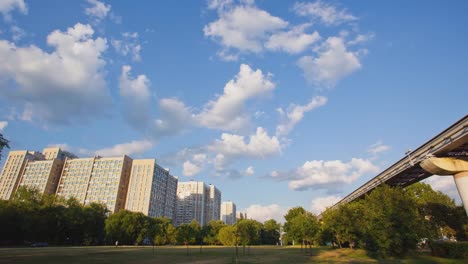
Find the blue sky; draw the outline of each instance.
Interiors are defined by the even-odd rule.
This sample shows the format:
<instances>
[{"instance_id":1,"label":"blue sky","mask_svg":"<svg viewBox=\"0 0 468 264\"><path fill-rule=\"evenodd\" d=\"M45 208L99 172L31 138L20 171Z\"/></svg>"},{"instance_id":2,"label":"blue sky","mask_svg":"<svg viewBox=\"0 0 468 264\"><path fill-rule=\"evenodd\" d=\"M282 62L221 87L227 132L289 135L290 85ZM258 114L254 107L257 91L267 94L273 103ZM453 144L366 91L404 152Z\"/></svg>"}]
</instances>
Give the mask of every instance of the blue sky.
<instances>
[{"instance_id":1,"label":"blue sky","mask_svg":"<svg viewBox=\"0 0 468 264\"><path fill-rule=\"evenodd\" d=\"M11 142L12 149L40 150L44 147L58 145L83 157L96 155L113 156L127 154L134 158L155 158L182 181L199 180L214 184L222 191L223 200L233 200L239 209L260 220L271 217L278 219L292 206L301 206L316 213L350 192L402 157L407 149L414 149L465 115L468 96L468 30L467 3L463 1L263 1L244 0L182 1L54 1L0 0L0 130ZM428 180L434 188L444 191L459 201L452 177L435 177Z\"/></svg>"}]
</instances>

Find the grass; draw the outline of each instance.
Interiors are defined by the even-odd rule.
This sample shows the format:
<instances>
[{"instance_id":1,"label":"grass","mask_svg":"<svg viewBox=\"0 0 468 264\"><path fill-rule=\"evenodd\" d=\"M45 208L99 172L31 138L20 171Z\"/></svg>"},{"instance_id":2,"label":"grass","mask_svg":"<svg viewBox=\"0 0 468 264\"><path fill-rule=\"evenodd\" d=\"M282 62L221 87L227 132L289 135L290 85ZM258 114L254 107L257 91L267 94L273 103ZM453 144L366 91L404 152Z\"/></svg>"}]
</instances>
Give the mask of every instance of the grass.
<instances>
[{"instance_id":1,"label":"grass","mask_svg":"<svg viewBox=\"0 0 468 264\"><path fill-rule=\"evenodd\" d=\"M36 248L0 248L0 263L30 264L55 263L64 263L68 264L83 263L89 264L94 263L167 263L187 263L204 264L235 263L235 247L203 247L202 252L198 246L189 247L189 255L186 255L186 247L155 247L154 252L152 247L110 247L102 246L100 247L58 247ZM426 254L421 254L403 259L390 259L382 260L371 258L362 250L340 249L331 249L323 247L316 247L312 249L312 254L301 252L300 248L296 247L257 246L247 249L244 256L242 247L239 247L239 263L339 263L447 263L451 264L466 263L466 260L447 259L432 257Z\"/></svg>"}]
</instances>

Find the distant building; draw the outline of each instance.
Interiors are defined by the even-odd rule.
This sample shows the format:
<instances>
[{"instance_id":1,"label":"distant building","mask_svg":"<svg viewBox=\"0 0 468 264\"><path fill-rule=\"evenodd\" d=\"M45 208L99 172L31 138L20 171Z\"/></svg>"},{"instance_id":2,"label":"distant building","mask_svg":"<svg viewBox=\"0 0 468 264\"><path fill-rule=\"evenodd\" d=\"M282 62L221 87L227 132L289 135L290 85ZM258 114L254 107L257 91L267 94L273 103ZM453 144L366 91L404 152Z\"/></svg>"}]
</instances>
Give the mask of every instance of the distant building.
<instances>
[{"instance_id":1,"label":"distant building","mask_svg":"<svg viewBox=\"0 0 468 264\"><path fill-rule=\"evenodd\" d=\"M84 204L89 204L95 202L105 204L109 210L113 213L125 208L125 204L132 163L132 159L125 155L121 157L103 158L97 157L93 158L67 159L65 163L57 191L57 195L66 198L74 197L80 202Z\"/></svg>"},{"instance_id":2,"label":"distant building","mask_svg":"<svg viewBox=\"0 0 468 264\"><path fill-rule=\"evenodd\" d=\"M129 186L125 209L136 212L141 212L151 217L159 217L164 216L173 219L175 212L176 195L177 187L177 178L171 175L168 170L164 169L157 164L155 159L142 159L140 160L133 160Z\"/></svg>"},{"instance_id":3,"label":"distant building","mask_svg":"<svg viewBox=\"0 0 468 264\"><path fill-rule=\"evenodd\" d=\"M208 199L206 205L206 212L207 210L205 221L206 224L211 221L214 220L219 220L220 218L221 202L221 192L215 186L210 184L209 187L209 194Z\"/></svg>"},{"instance_id":4,"label":"distant building","mask_svg":"<svg viewBox=\"0 0 468 264\"><path fill-rule=\"evenodd\" d=\"M222 220L225 224L229 225L233 225L237 222L236 211L236 204L230 201L226 201L228 202L223 202L221 205L221 215L220 220Z\"/></svg>"},{"instance_id":5,"label":"distant building","mask_svg":"<svg viewBox=\"0 0 468 264\"><path fill-rule=\"evenodd\" d=\"M48 194L48 195L55 194L62 170L64 162L60 159L54 158L49 160L45 160L31 161L26 163L25 169L20 181L20 186L25 186L36 189L41 193Z\"/></svg>"},{"instance_id":6,"label":"distant building","mask_svg":"<svg viewBox=\"0 0 468 264\"><path fill-rule=\"evenodd\" d=\"M178 226L185 223L189 223L194 219L203 226L212 220L219 220L221 193L214 185L207 185L203 182L189 181L191 182L179 182L177 189L177 209L175 225Z\"/></svg>"},{"instance_id":7,"label":"distant building","mask_svg":"<svg viewBox=\"0 0 468 264\"><path fill-rule=\"evenodd\" d=\"M10 151L0 176L0 199L7 200L11 199L19 186L20 180L28 161L40 160L44 160L42 153L38 152L23 150L16 151Z\"/></svg>"}]
</instances>

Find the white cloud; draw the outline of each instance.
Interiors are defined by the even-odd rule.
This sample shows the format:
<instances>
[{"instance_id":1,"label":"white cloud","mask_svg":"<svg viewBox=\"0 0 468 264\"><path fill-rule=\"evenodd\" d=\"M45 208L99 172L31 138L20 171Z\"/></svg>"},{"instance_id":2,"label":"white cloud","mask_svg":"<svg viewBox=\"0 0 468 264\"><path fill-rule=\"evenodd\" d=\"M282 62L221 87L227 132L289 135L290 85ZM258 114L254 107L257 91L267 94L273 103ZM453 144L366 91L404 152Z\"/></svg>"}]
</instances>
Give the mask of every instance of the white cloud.
<instances>
[{"instance_id":1,"label":"white cloud","mask_svg":"<svg viewBox=\"0 0 468 264\"><path fill-rule=\"evenodd\" d=\"M329 37L318 51L318 57L304 56L298 62L298 66L302 69L307 80L314 84L330 88L336 85L338 81L357 70L361 68L361 64L359 60L359 53L348 51L342 38L336 37Z\"/></svg>"},{"instance_id":2,"label":"white cloud","mask_svg":"<svg viewBox=\"0 0 468 264\"><path fill-rule=\"evenodd\" d=\"M203 30L205 35L219 41L224 48L234 48L242 51L253 52L257 53L262 51L263 47L263 42L271 33L283 28L287 27L288 23L280 18L271 15L265 11L249 5L241 5L231 8L224 8L218 9L219 13L219 19L205 26ZM219 7L221 5L218 4L213 6Z\"/></svg>"},{"instance_id":3,"label":"white cloud","mask_svg":"<svg viewBox=\"0 0 468 264\"><path fill-rule=\"evenodd\" d=\"M345 9L341 10L331 4L323 2L319 0L313 3L308 3L300 2L295 4L293 8L296 13L301 16L306 16L310 17L314 20L317 20L326 25L338 25L347 22L356 21L358 18L354 16L349 13Z\"/></svg>"},{"instance_id":4,"label":"white cloud","mask_svg":"<svg viewBox=\"0 0 468 264\"><path fill-rule=\"evenodd\" d=\"M135 61L141 61L141 57L140 53L142 48L140 44L139 43L138 38L139 36L137 32L129 33L131 32L124 32L122 35L123 38L120 40L116 40L114 39L110 41L116 52L123 56L131 56L132 60Z\"/></svg>"},{"instance_id":5,"label":"white cloud","mask_svg":"<svg viewBox=\"0 0 468 264\"><path fill-rule=\"evenodd\" d=\"M291 190L306 190L312 188L319 189L326 188L330 189L334 187L338 187L344 184L352 183L362 176L369 173L377 173L380 169L370 161L372 160L357 158L352 158L350 162L345 162L338 160L333 160L329 161L319 160L306 161L301 167L291 171L283 172L273 171L270 175L273 179L280 180L287 180L289 181L288 185Z\"/></svg>"},{"instance_id":6,"label":"white cloud","mask_svg":"<svg viewBox=\"0 0 468 264\"><path fill-rule=\"evenodd\" d=\"M253 166L249 166L244 172L243 174L246 176L250 176L254 174L255 172Z\"/></svg>"},{"instance_id":7,"label":"white cloud","mask_svg":"<svg viewBox=\"0 0 468 264\"><path fill-rule=\"evenodd\" d=\"M159 101L160 117L159 119L154 120L152 127L152 136L156 137L172 135L176 134L180 132L186 128L193 125L193 118L190 109L181 101L175 98L164 98Z\"/></svg>"},{"instance_id":8,"label":"white cloud","mask_svg":"<svg viewBox=\"0 0 468 264\"><path fill-rule=\"evenodd\" d=\"M149 88L150 82L146 75L139 75L135 78L132 79L129 75L132 66L125 65L122 67L122 71L119 84L120 92L121 95L127 97L133 97L139 102L143 103L147 103L150 98L150 92Z\"/></svg>"},{"instance_id":9,"label":"white cloud","mask_svg":"<svg viewBox=\"0 0 468 264\"><path fill-rule=\"evenodd\" d=\"M205 161L207 157L207 155L202 153L198 153L198 154L193 155L193 161L199 164L205 162Z\"/></svg>"},{"instance_id":10,"label":"white cloud","mask_svg":"<svg viewBox=\"0 0 468 264\"><path fill-rule=\"evenodd\" d=\"M10 12L11 12L16 9L20 12L24 14L27 14L28 10L26 3L22 0L1 0L0 3L0 12L3 16L6 21L10 21L11 20L11 16Z\"/></svg>"},{"instance_id":11,"label":"white cloud","mask_svg":"<svg viewBox=\"0 0 468 264\"><path fill-rule=\"evenodd\" d=\"M8 125L8 121L0 121L0 131L3 131Z\"/></svg>"},{"instance_id":12,"label":"white cloud","mask_svg":"<svg viewBox=\"0 0 468 264\"><path fill-rule=\"evenodd\" d=\"M22 38L26 36L26 31L25 31L21 28L15 25L14 25L10 27L10 30L12 34L12 40L16 42L22 39Z\"/></svg>"},{"instance_id":13,"label":"white cloud","mask_svg":"<svg viewBox=\"0 0 468 264\"><path fill-rule=\"evenodd\" d=\"M208 9L219 9L221 10L226 7L231 5L233 2L233 0L209 0L208 3Z\"/></svg>"},{"instance_id":14,"label":"white cloud","mask_svg":"<svg viewBox=\"0 0 468 264\"><path fill-rule=\"evenodd\" d=\"M185 161L183 164L183 175L186 176L193 176L197 174L201 171L201 167L189 161Z\"/></svg>"},{"instance_id":15,"label":"white cloud","mask_svg":"<svg viewBox=\"0 0 468 264\"><path fill-rule=\"evenodd\" d=\"M58 124L63 124L75 119L84 120L97 116L104 110L110 99L106 86L103 70L105 62L102 58L102 53L107 49L106 40L101 38L92 39L93 31L91 26L78 23L74 27L68 28L66 32L56 30L48 35L47 42L55 50L48 53L33 45L26 47L18 47L14 44L4 40L0 40L0 68L0 81L11 82L13 85L0 85L1 95L11 100L16 100L19 105L23 104L25 108L24 115L31 119Z\"/></svg>"},{"instance_id":16,"label":"white cloud","mask_svg":"<svg viewBox=\"0 0 468 264\"><path fill-rule=\"evenodd\" d=\"M95 151L95 154L100 156L109 157L113 157L117 156L128 155L141 154L149 150L153 147L153 143L150 141L145 139L145 140L136 141L136 140L132 141L128 143L116 144L115 146L98 150Z\"/></svg>"},{"instance_id":17,"label":"white cloud","mask_svg":"<svg viewBox=\"0 0 468 264\"><path fill-rule=\"evenodd\" d=\"M304 32L311 24L304 24L295 27L288 31L278 32L271 35L265 44L265 47L270 50L281 50L291 54L296 54L302 52L306 49L312 44L319 40L321 35L316 31L310 34Z\"/></svg>"},{"instance_id":18,"label":"white cloud","mask_svg":"<svg viewBox=\"0 0 468 264\"><path fill-rule=\"evenodd\" d=\"M284 220L284 215L287 213L288 209L277 204L266 205L254 204L246 208L238 211L241 212L247 213L247 218L256 220L263 223L264 222L270 219L274 219L278 222L284 223L285 219Z\"/></svg>"},{"instance_id":19,"label":"white cloud","mask_svg":"<svg viewBox=\"0 0 468 264\"><path fill-rule=\"evenodd\" d=\"M275 88L275 84L271 80L271 74L263 74L260 69L253 71L249 65L242 64L238 73L235 78L227 83L224 88L224 93L215 100L208 102L201 113L196 116L198 123L202 126L210 128L215 128L229 130L238 130L242 128L245 128L249 121L249 117L244 111L245 103L252 98L264 96Z\"/></svg>"},{"instance_id":20,"label":"white cloud","mask_svg":"<svg viewBox=\"0 0 468 264\"><path fill-rule=\"evenodd\" d=\"M329 207L335 204L341 200L343 198L333 195L330 196L317 198L311 201L311 212L317 215L321 213L327 209Z\"/></svg>"},{"instance_id":21,"label":"white cloud","mask_svg":"<svg viewBox=\"0 0 468 264\"><path fill-rule=\"evenodd\" d=\"M387 145L383 144L383 143L381 140L370 146L369 147L367 151L372 154L375 155L384 152L388 151L391 147Z\"/></svg>"},{"instance_id":22,"label":"white cloud","mask_svg":"<svg viewBox=\"0 0 468 264\"><path fill-rule=\"evenodd\" d=\"M150 122L150 89L149 91L150 82L146 75L138 75L135 79L130 75L131 67L125 64L122 68L122 72L119 81L119 90L124 102L124 115L133 126L139 129L143 129L147 127Z\"/></svg>"},{"instance_id":23,"label":"white cloud","mask_svg":"<svg viewBox=\"0 0 468 264\"><path fill-rule=\"evenodd\" d=\"M85 14L87 15L96 22L98 22L102 20L106 17L109 12L111 8L111 5L107 5L104 3L97 0L87 0L87 2L92 6L85 9Z\"/></svg>"},{"instance_id":24,"label":"white cloud","mask_svg":"<svg viewBox=\"0 0 468 264\"><path fill-rule=\"evenodd\" d=\"M233 134L223 133L221 136L221 140L217 140L207 148L216 153L224 155L221 159L228 159L238 157L265 158L272 155L280 153L281 147L278 139L274 136L270 137L263 127L258 127L254 135L249 136L249 140L247 143L243 136Z\"/></svg>"},{"instance_id":25,"label":"white cloud","mask_svg":"<svg viewBox=\"0 0 468 264\"><path fill-rule=\"evenodd\" d=\"M355 45L367 42L371 40L375 37L375 34L373 33L369 33L367 34L359 34L352 40L347 42L348 45Z\"/></svg>"},{"instance_id":26,"label":"white cloud","mask_svg":"<svg viewBox=\"0 0 468 264\"><path fill-rule=\"evenodd\" d=\"M73 150L71 146L70 146L66 143L58 143L56 144L48 144L47 147L49 148L58 147L63 150L68 151L72 152L71 151Z\"/></svg>"},{"instance_id":27,"label":"white cloud","mask_svg":"<svg viewBox=\"0 0 468 264\"><path fill-rule=\"evenodd\" d=\"M457 204L461 204L461 199L454 181L453 176L440 176L434 175L424 180L423 182L430 185L434 190L442 192L450 197L455 200Z\"/></svg>"},{"instance_id":28,"label":"white cloud","mask_svg":"<svg viewBox=\"0 0 468 264\"><path fill-rule=\"evenodd\" d=\"M280 114L281 120L276 129L276 136L282 136L287 135L293 129L295 125L303 119L305 113L310 111L318 107L325 105L327 102L327 98L322 96L314 96L311 100L307 105L297 105L293 104L289 106L287 113L281 108L277 109Z\"/></svg>"}]
</instances>

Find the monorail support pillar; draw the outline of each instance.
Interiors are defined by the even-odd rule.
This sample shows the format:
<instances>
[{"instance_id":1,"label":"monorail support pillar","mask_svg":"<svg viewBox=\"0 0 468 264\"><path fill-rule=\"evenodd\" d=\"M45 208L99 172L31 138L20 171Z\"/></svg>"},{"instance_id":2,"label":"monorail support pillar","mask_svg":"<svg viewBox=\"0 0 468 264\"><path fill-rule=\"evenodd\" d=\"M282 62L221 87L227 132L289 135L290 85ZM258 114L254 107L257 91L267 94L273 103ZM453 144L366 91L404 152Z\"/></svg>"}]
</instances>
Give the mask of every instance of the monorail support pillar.
<instances>
[{"instance_id":1,"label":"monorail support pillar","mask_svg":"<svg viewBox=\"0 0 468 264\"><path fill-rule=\"evenodd\" d=\"M447 157L439 158L435 157L431 157L426 159L420 163L421 167L425 170L433 174L442 176L449 175L453 175L457 189L462 201L467 215L468 215L468 161L467 159Z\"/></svg>"}]
</instances>

